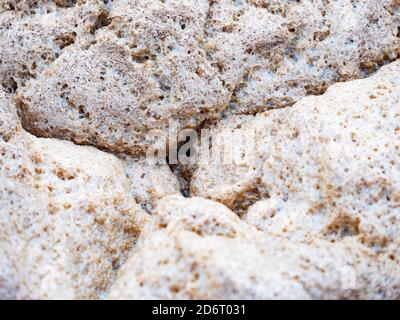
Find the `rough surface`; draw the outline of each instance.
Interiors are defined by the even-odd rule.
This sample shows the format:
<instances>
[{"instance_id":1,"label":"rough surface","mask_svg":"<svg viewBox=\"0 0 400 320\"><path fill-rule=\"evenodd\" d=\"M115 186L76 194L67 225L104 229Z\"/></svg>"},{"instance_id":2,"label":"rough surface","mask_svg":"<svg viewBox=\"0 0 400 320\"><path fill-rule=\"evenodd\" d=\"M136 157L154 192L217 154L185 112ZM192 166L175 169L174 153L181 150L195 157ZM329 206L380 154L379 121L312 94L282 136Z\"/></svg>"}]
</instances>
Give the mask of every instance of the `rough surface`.
<instances>
[{"instance_id":1,"label":"rough surface","mask_svg":"<svg viewBox=\"0 0 400 320\"><path fill-rule=\"evenodd\" d=\"M126 176L131 183L131 194L137 202L147 212L151 213L158 200L170 195L180 194L181 190L180 184L176 176L172 172L170 168L167 164L159 164L149 159L143 159L135 160L128 158L124 162L124 168Z\"/></svg>"},{"instance_id":2,"label":"rough surface","mask_svg":"<svg viewBox=\"0 0 400 320\"><path fill-rule=\"evenodd\" d=\"M115 157L92 148L75 146L71 143L49 139L38 139L21 130L15 122L16 132L6 140L0 137L0 244L1 248L0 279L0 298L39 299L53 299L98 298L107 289L137 237L144 222L147 218L130 194L130 181L126 178L122 162ZM1 98L1 109L7 106ZM7 121L11 127L13 122Z\"/></svg>"},{"instance_id":3,"label":"rough surface","mask_svg":"<svg viewBox=\"0 0 400 320\"><path fill-rule=\"evenodd\" d=\"M0 129L1 127L0 135L0 139L5 140L3 141L8 141L16 131L20 130L21 128L17 114L15 109L10 100L10 97L0 87Z\"/></svg>"},{"instance_id":4,"label":"rough surface","mask_svg":"<svg viewBox=\"0 0 400 320\"><path fill-rule=\"evenodd\" d=\"M224 206L211 201L198 198L186 199L175 196L166 198L159 203L153 220L146 230L145 235L135 248L131 257L121 271L121 275L111 290L110 298L115 299L335 299L352 298L363 299L374 298L399 299L399 263L364 247L351 238L338 243L318 240L309 245L262 233L243 222L231 211ZM352 290L346 287L347 281L356 282Z\"/></svg>"},{"instance_id":5,"label":"rough surface","mask_svg":"<svg viewBox=\"0 0 400 320\"><path fill-rule=\"evenodd\" d=\"M332 83L364 77L382 65L395 59L399 53L399 2L391 0L376 0L357 4L349 0L327 2L318 0L294 1L236 1L230 0L208 1L134 1L120 0L107 4L107 14L97 11L98 20L82 18L84 23L89 23L89 30L97 29L92 41L80 31L63 30L58 21L55 29L47 24L37 23L48 38L54 42L55 37L66 37L71 33L87 40L77 39L76 44L67 46L56 61L25 88L18 91L19 106L25 117L24 126L34 134L47 137L67 138L81 144L89 144L115 152L127 152L133 154L143 154L153 141L147 136L150 129L166 130L171 119L181 128L200 126L204 120L217 119L231 113L252 113L273 108L290 106L303 97L312 94L322 94ZM25 38L32 34L35 22L25 23L26 18L15 20L15 25L3 37L14 36L19 24L29 29L21 31ZM67 12L66 22L69 26L68 13L76 19L73 10L83 10L76 6L58 9ZM23 61L30 61L23 53L28 48L31 37L21 44L23 51L18 57ZM61 53L57 44L50 54L52 60ZM2 15L2 20L15 13L8 11ZM28 18L35 20L44 18L36 14ZM94 4L84 3L94 11ZM49 48L35 48L35 53Z\"/></svg>"},{"instance_id":6,"label":"rough surface","mask_svg":"<svg viewBox=\"0 0 400 320\"><path fill-rule=\"evenodd\" d=\"M399 55L400 33L399 2L390 0L355 1L347 0L330 1L314 0L293 1L289 0L218 0L211 3L208 24L208 46L212 59L212 64L217 66L226 85L233 91L228 113L252 113L273 108L290 106L306 95L323 93L332 84L339 81L345 81L366 76L383 64L394 60Z\"/></svg>"},{"instance_id":7,"label":"rough surface","mask_svg":"<svg viewBox=\"0 0 400 320\"><path fill-rule=\"evenodd\" d=\"M222 202L240 213L246 212L247 207L256 202L249 210L245 219L262 230L285 235L292 239L312 239L317 235L334 239L357 235L362 242L379 250L383 250L399 237L400 186L398 177L400 173L399 157L400 153L400 62L395 62L368 79L335 85L323 96L306 98L291 108L272 111L254 116L243 116L227 120L215 129L216 135L229 135L233 129L240 131L255 130L255 154L254 161L226 165L215 163L211 165L201 164L193 176L191 187L193 194Z\"/></svg>"},{"instance_id":8,"label":"rough surface","mask_svg":"<svg viewBox=\"0 0 400 320\"><path fill-rule=\"evenodd\" d=\"M400 299L400 59L400 0L299 0L0 0L0 299L103 299L107 298L276 299ZM211 151L211 159L189 164L169 162L174 155L161 153L161 161L147 155L157 145L184 145L184 141L163 141L172 129L211 129L206 135L211 145L193 151Z\"/></svg>"},{"instance_id":9,"label":"rough surface","mask_svg":"<svg viewBox=\"0 0 400 320\"><path fill-rule=\"evenodd\" d=\"M99 0L89 0L85 1L62 1L66 3L70 2L71 6L63 5L56 5L51 1L8 1L0 6L6 7L7 2L15 9L6 11L0 15L0 43L5 44L0 47L0 84L10 92L14 92L19 88L23 88L30 79L34 79L60 56L65 48L74 44L78 46L86 46L92 41L94 32L106 12L103 2Z\"/></svg>"},{"instance_id":10,"label":"rough surface","mask_svg":"<svg viewBox=\"0 0 400 320\"><path fill-rule=\"evenodd\" d=\"M168 4L157 1L136 1L134 6L131 1L118 1L113 6L108 18L111 24L96 34L96 42L88 48L71 47L36 80L19 95L18 100L24 115L24 125L29 131L42 136L61 137L71 139L78 143L91 144L116 152L127 152L133 154L143 154L152 141L148 141L148 131L152 129L166 130L170 121L175 121L180 128L197 126L208 117L217 116L227 103L228 93L217 76L216 71L207 61L205 51L201 48L200 41L204 32L201 13L197 11L200 6L194 2L174 1Z\"/></svg>"}]
</instances>

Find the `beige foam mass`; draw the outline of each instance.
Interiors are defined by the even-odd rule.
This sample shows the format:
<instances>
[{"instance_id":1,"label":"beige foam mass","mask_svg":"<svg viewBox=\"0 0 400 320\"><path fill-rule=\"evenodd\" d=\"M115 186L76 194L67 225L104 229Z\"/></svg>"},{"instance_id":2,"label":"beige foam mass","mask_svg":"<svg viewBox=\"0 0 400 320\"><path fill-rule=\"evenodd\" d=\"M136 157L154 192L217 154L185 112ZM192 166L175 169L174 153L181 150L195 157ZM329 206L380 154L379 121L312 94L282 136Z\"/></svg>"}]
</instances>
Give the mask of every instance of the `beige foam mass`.
<instances>
[{"instance_id":1,"label":"beige foam mass","mask_svg":"<svg viewBox=\"0 0 400 320\"><path fill-rule=\"evenodd\" d=\"M121 270L121 274L111 290L110 299L338 299L342 298L373 299L385 298L390 299L399 298L399 264L385 255L381 255L363 246L354 239L348 238L335 244L325 240L315 240L311 245L292 241L260 232L242 221L231 211L222 205L211 201L199 198L184 199L178 196L171 196L159 202L153 220L147 227L142 238L134 249L133 254Z\"/></svg>"},{"instance_id":2,"label":"beige foam mass","mask_svg":"<svg viewBox=\"0 0 400 320\"><path fill-rule=\"evenodd\" d=\"M228 114L253 113L273 108L290 106L305 96L313 94L322 94L332 83L365 77L386 62L394 60L399 55L400 33L399 1L389 0L374 0L365 2L345 0L332 1L310 0L301 1L279 0L252 0L248 1L221 0L210 3L207 44L211 57L212 64L218 67L221 77L232 92Z\"/></svg>"},{"instance_id":3,"label":"beige foam mass","mask_svg":"<svg viewBox=\"0 0 400 320\"><path fill-rule=\"evenodd\" d=\"M332 86L324 96L306 98L291 108L267 112L256 116L233 117L215 127L214 138L220 135L228 137L232 130L242 131L255 130L255 148L254 161L232 164L201 164L194 173L191 186L193 194L220 201L243 215L250 206L245 219L260 229L294 239L310 240L317 236L335 239L356 235L364 243L378 250L382 250L394 243L399 236L399 222L400 191L399 179L400 133L399 129L400 109L400 63L396 62L384 67L375 75L367 79Z\"/></svg>"},{"instance_id":4,"label":"beige foam mass","mask_svg":"<svg viewBox=\"0 0 400 320\"><path fill-rule=\"evenodd\" d=\"M181 190L181 187L177 177L172 172L167 163L158 163L149 159L130 159L129 157L124 160L124 170L127 177L131 184L131 194L139 205L147 212L151 213L158 200L170 195L180 194Z\"/></svg>"},{"instance_id":5,"label":"beige foam mass","mask_svg":"<svg viewBox=\"0 0 400 320\"><path fill-rule=\"evenodd\" d=\"M85 1L75 1L74 5L71 1L56 1L57 5L52 1L5 1L12 4L13 10L8 10L0 14L0 43L5 44L0 47L0 84L10 92L14 92L19 88L24 87L30 80L35 78L61 55L64 49L71 45L86 46L93 40L95 31L103 21L106 13L106 8L101 0L87 0ZM70 5L60 5L61 2L70 3ZM7 7L4 3L0 2L0 6Z\"/></svg>"},{"instance_id":6,"label":"beige foam mass","mask_svg":"<svg viewBox=\"0 0 400 320\"><path fill-rule=\"evenodd\" d=\"M323 93L332 83L366 77L385 63L395 60L400 52L398 2L391 0L375 0L356 4L349 0L327 2L318 0L294 1L237 1L230 0L208 1L131 1L119 0L108 4L106 13L99 9L95 20L83 18L83 22L92 21L90 32L62 50L55 50L60 56L44 71L18 91L18 104L25 117L24 126L35 135L68 139L80 144L89 144L115 152L127 152L135 155L144 154L153 141L149 136L149 129L166 130L171 119L180 128L199 128L205 120L218 119L230 114L246 114L292 105L305 96ZM48 24L34 22L39 19L36 13L22 32L25 37L32 34L28 29L38 25L41 29ZM76 5L69 8L57 8L71 14L80 9ZM59 21L56 29L49 34L60 32ZM24 26L24 19L14 22ZM75 33L82 29L78 23Z\"/></svg>"},{"instance_id":7,"label":"beige foam mass","mask_svg":"<svg viewBox=\"0 0 400 320\"><path fill-rule=\"evenodd\" d=\"M125 174L123 162L113 156L89 147L79 147L67 142L50 139L38 139L20 129L18 122L12 123L2 115L1 120L16 128L14 134L5 141L0 135L0 241L1 245L0 290L0 298L39 299L58 299L99 298L109 286L134 243L147 217L136 203L130 192L131 183ZM6 97L1 97L1 110L6 107L8 102Z\"/></svg>"},{"instance_id":8,"label":"beige foam mass","mask_svg":"<svg viewBox=\"0 0 400 320\"><path fill-rule=\"evenodd\" d=\"M194 2L173 1L169 3L141 1L132 2L120 1L113 5L108 18L111 24L96 33L96 40L88 49L75 46L65 48L64 53L36 81L32 81L26 89L20 91L18 98L19 105L24 115L24 125L29 131L41 136L69 138L78 143L91 144L116 152L127 152L133 154L144 154L152 140L148 138L150 129L165 130L173 120L179 128L196 127L205 119L219 115L219 111L226 106L228 93L217 76L215 69L211 67L206 58L206 53L200 44L204 30L204 10Z\"/></svg>"},{"instance_id":9,"label":"beige foam mass","mask_svg":"<svg viewBox=\"0 0 400 320\"><path fill-rule=\"evenodd\" d=\"M400 60L400 2L396 0L350 1L292 0L38 0L0 0L0 217L0 299L400 299L400 161ZM153 162L143 156L156 142L151 133L154 128L165 134L170 124L178 128L211 128L212 151L224 156L231 152L230 146L238 147L233 155L254 149L254 158L241 158L239 163L219 164L219 158L189 166ZM231 139L233 131L250 139L245 146Z\"/></svg>"}]
</instances>

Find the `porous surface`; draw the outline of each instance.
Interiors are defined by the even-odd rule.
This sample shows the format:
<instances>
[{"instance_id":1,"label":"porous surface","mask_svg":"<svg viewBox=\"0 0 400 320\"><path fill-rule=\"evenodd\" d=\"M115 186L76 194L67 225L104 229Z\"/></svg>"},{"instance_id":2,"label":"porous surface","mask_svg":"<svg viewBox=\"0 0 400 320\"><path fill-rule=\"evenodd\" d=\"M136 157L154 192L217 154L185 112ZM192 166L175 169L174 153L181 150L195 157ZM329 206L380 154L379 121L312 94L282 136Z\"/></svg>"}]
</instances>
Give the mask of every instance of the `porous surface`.
<instances>
[{"instance_id":1,"label":"porous surface","mask_svg":"<svg viewBox=\"0 0 400 320\"><path fill-rule=\"evenodd\" d=\"M130 181L126 178L123 162L113 156L89 147L80 147L67 142L50 139L38 139L23 131L18 124L10 121L12 107L8 113L7 98L0 97L2 114L0 119L8 123L14 134L9 134L7 140L0 136L0 245L1 249L0 278L0 298L37 299L59 299L98 298L107 289L137 238L147 216L136 203L130 192Z\"/></svg>"},{"instance_id":2,"label":"porous surface","mask_svg":"<svg viewBox=\"0 0 400 320\"><path fill-rule=\"evenodd\" d=\"M0 0L0 299L378 299L400 299L400 55L400 4L399 0L337 1L309 0ZM188 128L204 134L210 144L193 151L211 151L211 158L188 164L171 162L171 148L185 141L166 141L167 135ZM153 154L154 146L167 145L169 152Z\"/></svg>"},{"instance_id":3,"label":"porous surface","mask_svg":"<svg viewBox=\"0 0 400 320\"><path fill-rule=\"evenodd\" d=\"M399 237L400 184L399 179L400 133L399 129L400 111L400 62L396 62L384 67L375 75L367 79L333 85L324 96L305 98L291 108L276 110L252 116L234 117L219 124L214 130L216 140L222 136L228 139L233 131L243 132L255 130L254 159L236 164L200 164L192 176L191 189L193 194L222 202L239 213L246 213L245 220L263 230L296 239L309 240L319 236L335 239L355 235L364 243L378 250L383 250Z\"/></svg>"},{"instance_id":4,"label":"porous surface","mask_svg":"<svg viewBox=\"0 0 400 320\"><path fill-rule=\"evenodd\" d=\"M332 1L310 0L301 1L281 0L220 0L211 2L208 23L208 44L213 65L217 66L224 82L232 91L228 113L253 113L273 108L290 106L306 95L323 93L332 83L364 77L375 70L384 63L392 61L399 56L400 35L399 30L400 23L398 11L400 5L398 1L387 0L357 1L346 0Z\"/></svg>"},{"instance_id":5,"label":"porous surface","mask_svg":"<svg viewBox=\"0 0 400 320\"><path fill-rule=\"evenodd\" d=\"M133 254L122 270L119 278L111 290L110 298L115 299L334 299L353 298L361 299L376 298L398 299L400 286L399 263L364 247L354 239L349 238L334 244L326 240L316 240L310 245L260 232L239 219L234 213L222 205L200 198L185 199L178 196L166 197L158 203L153 219L144 232L145 235L135 248ZM351 290L346 287L347 278L351 282L353 276L356 284Z\"/></svg>"},{"instance_id":6,"label":"porous surface","mask_svg":"<svg viewBox=\"0 0 400 320\"><path fill-rule=\"evenodd\" d=\"M0 84L10 92L14 92L19 88L23 88L29 80L35 78L61 55L64 49L71 45L84 46L92 41L94 33L106 11L105 6L101 0L88 0L84 1L39 1L6 1L0 2L0 8L14 8L0 14L0 43L5 44L0 47Z\"/></svg>"},{"instance_id":7,"label":"porous surface","mask_svg":"<svg viewBox=\"0 0 400 320\"><path fill-rule=\"evenodd\" d=\"M181 190L181 186L176 176L172 172L167 163L158 163L151 159L134 159L129 158L124 159L124 169L126 176L131 183L130 191L132 196L141 207L147 212L151 213L155 206L158 200L170 195L180 194Z\"/></svg>"},{"instance_id":8,"label":"porous surface","mask_svg":"<svg viewBox=\"0 0 400 320\"><path fill-rule=\"evenodd\" d=\"M152 140L148 141L149 130L154 129L165 130L172 120L181 128L197 126L208 117L216 117L227 104L228 93L217 76L217 72L207 61L205 51L200 44L204 33L204 12L198 9L203 7L196 2L173 1L167 4L160 1L136 1L134 5L129 1L118 1L113 5L108 17L110 25L96 33L96 40L89 48L69 47L64 54L24 90L21 90L18 100L24 115L24 124L29 131L44 136L69 138L78 143L91 144L116 152L127 152L133 154L144 154Z\"/></svg>"},{"instance_id":9,"label":"porous surface","mask_svg":"<svg viewBox=\"0 0 400 320\"><path fill-rule=\"evenodd\" d=\"M11 101L9 95L5 91L0 88L0 129L1 127L0 135L0 139L7 141L12 137L14 133L21 129L21 127L17 115L16 110Z\"/></svg>"},{"instance_id":10,"label":"porous surface","mask_svg":"<svg viewBox=\"0 0 400 320\"><path fill-rule=\"evenodd\" d=\"M48 24L38 23L40 28L51 28L42 32L54 43L56 37L67 37L62 46L71 43L69 35L77 35L76 44L65 46L59 58L18 93L19 106L24 114L24 126L36 135L69 139L81 144L90 144L116 152L127 152L135 155L145 153L152 141L149 137L149 130L154 129L165 131L171 121L176 122L179 128L198 127L204 120L217 119L233 113L251 113L291 105L306 95L323 93L332 83L364 77L382 65L395 59L399 53L399 2L375 0L356 4L349 0L329 2L321 1L204 1L134 1L120 0L107 4L107 14L97 12L98 19L83 19L83 23L88 24L94 39L83 41L79 37L88 38L80 27L62 30L62 21L57 20L55 31ZM14 36L19 23L29 29L22 31L28 42L20 44L24 50L28 50L35 22L30 23L25 18L16 20L15 24L5 36ZM78 20L73 10L82 10L77 4L71 7L56 9L66 13L66 25L74 25L68 19L69 15ZM59 46L55 46L50 53L51 61L59 52ZM80 5L95 10L93 2ZM22 53L17 56L23 61L30 61ZM35 13L29 19L45 19ZM3 20L13 13L8 11L2 15Z\"/></svg>"}]
</instances>

